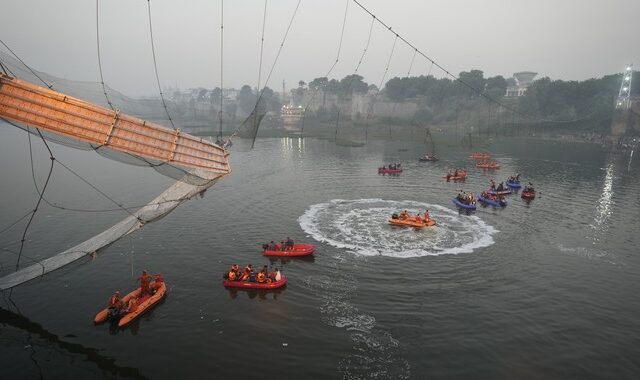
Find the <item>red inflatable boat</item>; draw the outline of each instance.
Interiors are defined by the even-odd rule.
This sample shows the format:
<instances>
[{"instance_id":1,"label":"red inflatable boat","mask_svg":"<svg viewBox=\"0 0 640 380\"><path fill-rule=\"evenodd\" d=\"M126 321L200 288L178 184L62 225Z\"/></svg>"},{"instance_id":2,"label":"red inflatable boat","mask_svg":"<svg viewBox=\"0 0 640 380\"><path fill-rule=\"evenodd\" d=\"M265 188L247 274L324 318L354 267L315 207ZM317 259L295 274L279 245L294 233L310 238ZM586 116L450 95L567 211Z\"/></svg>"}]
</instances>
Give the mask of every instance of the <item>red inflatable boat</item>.
<instances>
[{"instance_id":1,"label":"red inflatable boat","mask_svg":"<svg viewBox=\"0 0 640 380\"><path fill-rule=\"evenodd\" d=\"M282 287L286 284L287 280L285 275L282 273L280 281L260 283L256 282L242 281L233 281L225 280L223 285L228 288L256 289L274 289Z\"/></svg>"},{"instance_id":2,"label":"red inflatable boat","mask_svg":"<svg viewBox=\"0 0 640 380\"><path fill-rule=\"evenodd\" d=\"M263 253L264 256L269 256L290 257L307 256L313 254L315 251L315 246L310 244L294 244L293 249L284 251L280 250L264 250Z\"/></svg>"},{"instance_id":3,"label":"red inflatable boat","mask_svg":"<svg viewBox=\"0 0 640 380\"><path fill-rule=\"evenodd\" d=\"M403 170L401 169L388 169L378 168L378 173L381 174L397 174L402 173Z\"/></svg>"}]
</instances>

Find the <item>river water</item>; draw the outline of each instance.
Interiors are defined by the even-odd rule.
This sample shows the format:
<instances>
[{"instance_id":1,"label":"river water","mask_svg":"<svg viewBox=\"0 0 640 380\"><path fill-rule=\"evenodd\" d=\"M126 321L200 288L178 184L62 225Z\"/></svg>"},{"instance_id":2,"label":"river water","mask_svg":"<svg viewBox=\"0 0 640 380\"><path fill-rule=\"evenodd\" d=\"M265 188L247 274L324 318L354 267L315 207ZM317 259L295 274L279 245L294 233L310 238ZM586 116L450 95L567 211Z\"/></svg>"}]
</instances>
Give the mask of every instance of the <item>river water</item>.
<instances>
[{"instance_id":1,"label":"river water","mask_svg":"<svg viewBox=\"0 0 640 380\"><path fill-rule=\"evenodd\" d=\"M476 170L468 158L470 150L448 149L437 163L417 162L425 147L419 142L373 141L363 147L343 147L321 139L275 138L258 140L251 152L241 140L231 150L232 173L200 198L189 201L167 217L103 250L95 260L85 261L4 293L0 313L0 378L219 378L251 375L289 379L306 378L385 379L466 378L577 379L599 378L634 379L640 375L640 308L639 255L640 164L625 154L609 154L592 145L522 139L497 140L487 147L503 167L495 173ZM90 153L53 145L55 156L125 206L144 204L172 182L153 170L124 165ZM35 260L48 257L96 234L127 215L122 212L81 212L44 207L40 209L27 237L24 254ZM26 134L13 128L1 126L0 158L2 170L0 229L29 211L37 199L31 176ZM142 269L163 273L170 289L166 300L127 329L117 330L91 324L113 290L129 291ZM482 208L471 214L459 213L450 200L461 190L479 192L493 179L502 180L517 172L537 186L538 196L531 204L512 194L506 209ZM290 280L286 288L273 292L228 291L222 285L222 274L232 263L279 266ZM46 195L51 202L68 208L103 209L115 206L58 165ZM308 260L265 260L260 253L261 243L287 237L317 245L316 256ZM391 227L385 222L390 213L405 209L416 212L428 208L439 225L422 231ZM13 271L23 224L0 234L2 272ZM41 143L34 139L35 173L41 187L49 161ZM441 178L448 168L468 167L471 173L466 183L447 183ZM405 171L399 176L378 176L377 166L402 161Z\"/></svg>"}]
</instances>

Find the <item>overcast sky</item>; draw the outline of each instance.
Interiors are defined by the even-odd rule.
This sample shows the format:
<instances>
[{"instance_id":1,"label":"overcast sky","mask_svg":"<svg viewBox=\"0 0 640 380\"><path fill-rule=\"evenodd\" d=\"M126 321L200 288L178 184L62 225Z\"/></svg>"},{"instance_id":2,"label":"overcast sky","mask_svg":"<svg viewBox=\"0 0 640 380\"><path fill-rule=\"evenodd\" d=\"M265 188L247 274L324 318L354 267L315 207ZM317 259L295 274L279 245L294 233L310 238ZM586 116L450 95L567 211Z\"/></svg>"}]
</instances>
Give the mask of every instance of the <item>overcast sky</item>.
<instances>
[{"instance_id":1,"label":"overcast sky","mask_svg":"<svg viewBox=\"0 0 640 380\"><path fill-rule=\"evenodd\" d=\"M483 70L486 76L501 75L509 76L515 71L534 71L551 78L580 80L621 71L628 62L635 62L640 69L640 34L637 23L640 10L640 0L360 0L363 4L402 35L453 73L473 69ZM0 38L34 68L68 79L97 81L99 77L96 50L96 3L91 0L3 0L0 15ZM220 85L220 0L151 0L154 34L160 79L163 87L178 86L183 89L199 86L212 88ZM152 95L157 92L148 29L147 0L100 0L100 32L104 77L107 84L129 95ZM306 81L324 75L335 61L346 0L302 0L288 39L268 85L280 92L284 78L288 89L302 79ZM227 0L224 5L224 86L237 88L244 84L256 85L264 0ZM342 51L332 77L341 78L353 72L367 39L371 18L350 0ZM267 11L262 82L272 64L297 0L268 0ZM394 36L376 23L374 27L370 48L359 71L368 82L377 84L381 81L393 42ZM398 41L387 78L407 74L414 51ZM416 57L411 75L428 74L430 62ZM442 76L435 68L431 74Z\"/></svg>"}]
</instances>

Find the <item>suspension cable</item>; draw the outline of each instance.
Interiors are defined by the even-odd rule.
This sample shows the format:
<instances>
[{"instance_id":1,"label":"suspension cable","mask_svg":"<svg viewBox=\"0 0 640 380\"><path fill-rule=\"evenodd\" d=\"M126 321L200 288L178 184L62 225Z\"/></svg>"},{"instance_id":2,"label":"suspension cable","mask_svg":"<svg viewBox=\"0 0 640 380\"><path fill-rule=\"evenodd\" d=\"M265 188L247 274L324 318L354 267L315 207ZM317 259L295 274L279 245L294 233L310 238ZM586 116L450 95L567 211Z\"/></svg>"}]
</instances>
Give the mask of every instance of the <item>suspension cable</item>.
<instances>
[{"instance_id":1,"label":"suspension cable","mask_svg":"<svg viewBox=\"0 0 640 380\"><path fill-rule=\"evenodd\" d=\"M454 80L459 82L473 91L481 97L485 98L489 101L497 104L512 112L519 114L526 117L531 117L526 114L514 109L491 97L455 75L419 49L403 37L394 31L392 27L388 25L378 18L368 9L357 0L353 0L361 9L370 15L383 26L392 33L396 34L397 37L410 47L416 50L418 54L428 60L434 65L443 71L443 72Z\"/></svg>"},{"instance_id":2,"label":"suspension cable","mask_svg":"<svg viewBox=\"0 0 640 380\"><path fill-rule=\"evenodd\" d=\"M260 46L259 61L258 75L257 88L256 86L257 91L259 91L261 87L260 87L262 67L263 56L264 40L265 28L266 24L267 4L267 0L265 0L264 5L263 21L262 26L261 42Z\"/></svg>"},{"instance_id":3,"label":"suspension cable","mask_svg":"<svg viewBox=\"0 0 640 380\"><path fill-rule=\"evenodd\" d=\"M292 15L290 19L286 30L283 37L275 58L271 67L268 75L265 81L264 85L257 98L256 103L252 112L246 120L239 126L236 129L230 137L230 139L236 136L239 132L241 127L256 113L261 100L268 83L272 75L279 58L292 25L297 13L302 0L298 0L296 6ZM255 141L255 137L252 144L252 148Z\"/></svg>"},{"instance_id":4,"label":"suspension cable","mask_svg":"<svg viewBox=\"0 0 640 380\"><path fill-rule=\"evenodd\" d=\"M150 37L151 45L155 74L158 88L162 103L167 116L171 126L175 129L174 123L169 113L164 97L161 86L158 72L154 41L152 25L151 12L150 0L147 0L148 10L148 14Z\"/></svg>"},{"instance_id":5,"label":"suspension cable","mask_svg":"<svg viewBox=\"0 0 640 380\"><path fill-rule=\"evenodd\" d=\"M56 160L57 163L79 179L83 182L88 185L104 197L119 207L119 208L140 221L141 222L145 222L137 216L118 202L109 196L82 176L60 161Z\"/></svg>"},{"instance_id":6,"label":"suspension cable","mask_svg":"<svg viewBox=\"0 0 640 380\"><path fill-rule=\"evenodd\" d=\"M390 135L391 135L391 121L394 115L396 110L399 103L398 101L395 101L392 108L390 114L389 112L388 120L387 124ZM409 78L411 73L415 58L417 54L417 52L414 48L414 50L410 63L407 73L407 78Z\"/></svg>"},{"instance_id":7,"label":"suspension cable","mask_svg":"<svg viewBox=\"0 0 640 380\"><path fill-rule=\"evenodd\" d=\"M12 72L8 66L8 65L3 64L1 58L0 60L0 67L5 74L6 75L12 74L11 75L12 77L16 77L14 73Z\"/></svg>"},{"instance_id":8,"label":"suspension cable","mask_svg":"<svg viewBox=\"0 0 640 380\"><path fill-rule=\"evenodd\" d=\"M3 232L7 231L24 219L32 213L32 211L29 211L24 215L16 220L6 227L1 230L0 229L0 234L5 233Z\"/></svg>"},{"instance_id":9,"label":"suspension cable","mask_svg":"<svg viewBox=\"0 0 640 380\"><path fill-rule=\"evenodd\" d=\"M407 74L407 77L409 77L411 73L412 68L414 63L415 58L417 54L417 50L415 48L414 51L410 64Z\"/></svg>"},{"instance_id":10,"label":"suspension cable","mask_svg":"<svg viewBox=\"0 0 640 380\"><path fill-rule=\"evenodd\" d=\"M370 116L373 111L374 103L378 96L381 91L382 85L387 74L394 53L398 38L397 34L394 39L394 40L390 54L384 71L377 91L375 94L368 111L365 120L365 128L368 127L368 120Z\"/></svg>"},{"instance_id":11,"label":"suspension cable","mask_svg":"<svg viewBox=\"0 0 640 380\"><path fill-rule=\"evenodd\" d=\"M219 133L218 140L222 140L223 128L223 88L224 71L223 67L224 61L224 0L221 0L221 4L220 39L220 108L218 113L219 119Z\"/></svg>"},{"instance_id":12,"label":"suspension cable","mask_svg":"<svg viewBox=\"0 0 640 380\"><path fill-rule=\"evenodd\" d=\"M0 39L0 43L17 59L37 78L47 87L52 90L53 86L53 85L48 83L43 79L29 66L11 49L9 47L5 42Z\"/></svg>"},{"instance_id":13,"label":"suspension cable","mask_svg":"<svg viewBox=\"0 0 640 380\"><path fill-rule=\"evenodd\" d=\"M339 61L341 51L341 47L343 42L344 32L346 24L347 16L348 9L350 0L346 0L345 11L344 13L342 26L339 41L336 57L335 61L327 72L324 77L328 79L329 76ZM320 88L319 86L313 91L311 98L307 102L304 108L303 115L301 130L301 133L304 133L304 128L307 110L310 105L314 99Z\"/></svg>"},{"instance_id":14,"label":"suspension cable","mask_svg":"<svg viewBox=\"0 0 640 380\"><path fill-rule=\"evenodd\" d=\"M97 54L99 70L100 75L100 79L104 95L108 105L111 109L115 111L113 104L111 102L107 93L103 75L103 73L101 61L100 44L99 21L99 0L96 0L96 38Z\"/></svg>"},{"instance_id":15,"label":"suspension cable","mask_svg":"<svg viewBox=\"0 0 640 380\"><path fill-rule=\"evenodd\" d=\"M39 129L37 131L48 151L50 156L50 165L49 169L42 191L39 196L35 206L27 223L23 232L20 244L20 247L16 264L16 272L19 268L22 254L24 248L25 238L28 231L33 221L48 185L51 178L54 166L55 158L50 148Z\"/></svg>"}]
</instances>

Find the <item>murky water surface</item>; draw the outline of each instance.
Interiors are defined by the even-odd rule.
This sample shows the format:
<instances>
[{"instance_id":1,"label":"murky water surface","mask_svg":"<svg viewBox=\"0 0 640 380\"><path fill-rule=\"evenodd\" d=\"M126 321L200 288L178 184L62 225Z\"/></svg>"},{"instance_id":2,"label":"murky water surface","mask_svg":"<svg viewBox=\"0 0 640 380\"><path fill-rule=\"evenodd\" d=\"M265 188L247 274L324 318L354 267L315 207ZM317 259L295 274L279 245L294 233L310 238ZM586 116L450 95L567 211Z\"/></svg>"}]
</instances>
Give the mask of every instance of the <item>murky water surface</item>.
<instances>
[{"instance_id":1,"label":"murky water surface","mask_svg":"<svg viewBox=\"0 0 640 380\"><path fill-rule=\"evenodd\" d=\"M270 373L279 378L418 379L433 377L460 378L636 378L640 372L640 292L638 247L640 243L640 163L629 161L629 155L610 155L591 145L521 140L496 141L490 148L503 169L492 173L473 169L468 150L446 150L438 163L418 163L424 145L380 141L356 148L335 146L332 142L312 139L263 139L248 153L240 141L232 155L233 174L208 191L203 199L190 200L166 218L103 250L94 261L87 261L32 282L4 294L0 316L0 378L130 378L220 378L248 371ZM172 181L153 171L112 162L95 154L54 146L56 156L124 205L144 205ZM41 208L27 238L23 262L45 258L102 231L126 215L122 212L79 212L45 207ZM0 229L26 213L36 201L25 133L2 125L0 204ZM170 288L167 299L130 327L117 332L91 322L113 290L131 290L141 269L163 273ZM480 192L493 177L499 181L516 172L535 184L540 193L531 204L512 194L506 209L481 208L469 215L457 211L450 200L460 190ZM290 284L276 292L229 291L222 287L221 273L233 263L278 266L286 273ZM83 209L107 209L115 206L68 172L56 167L47 197L53 204ZM262 242L288 237L318 245L314 259L268 261L259 254ZM389 214L405 209L415 212L428 208L439 225L420 231L388 226ZM5 275L14 269L22 227L0 233L0 262ZM465 183L446 183L442 177L448 168L468 167L471 174ZM376 166L401 161L406 170L399 176L378 176ZM36 179L41 186L48 158L35 142Z\"/></svg>"}]
</instances>

